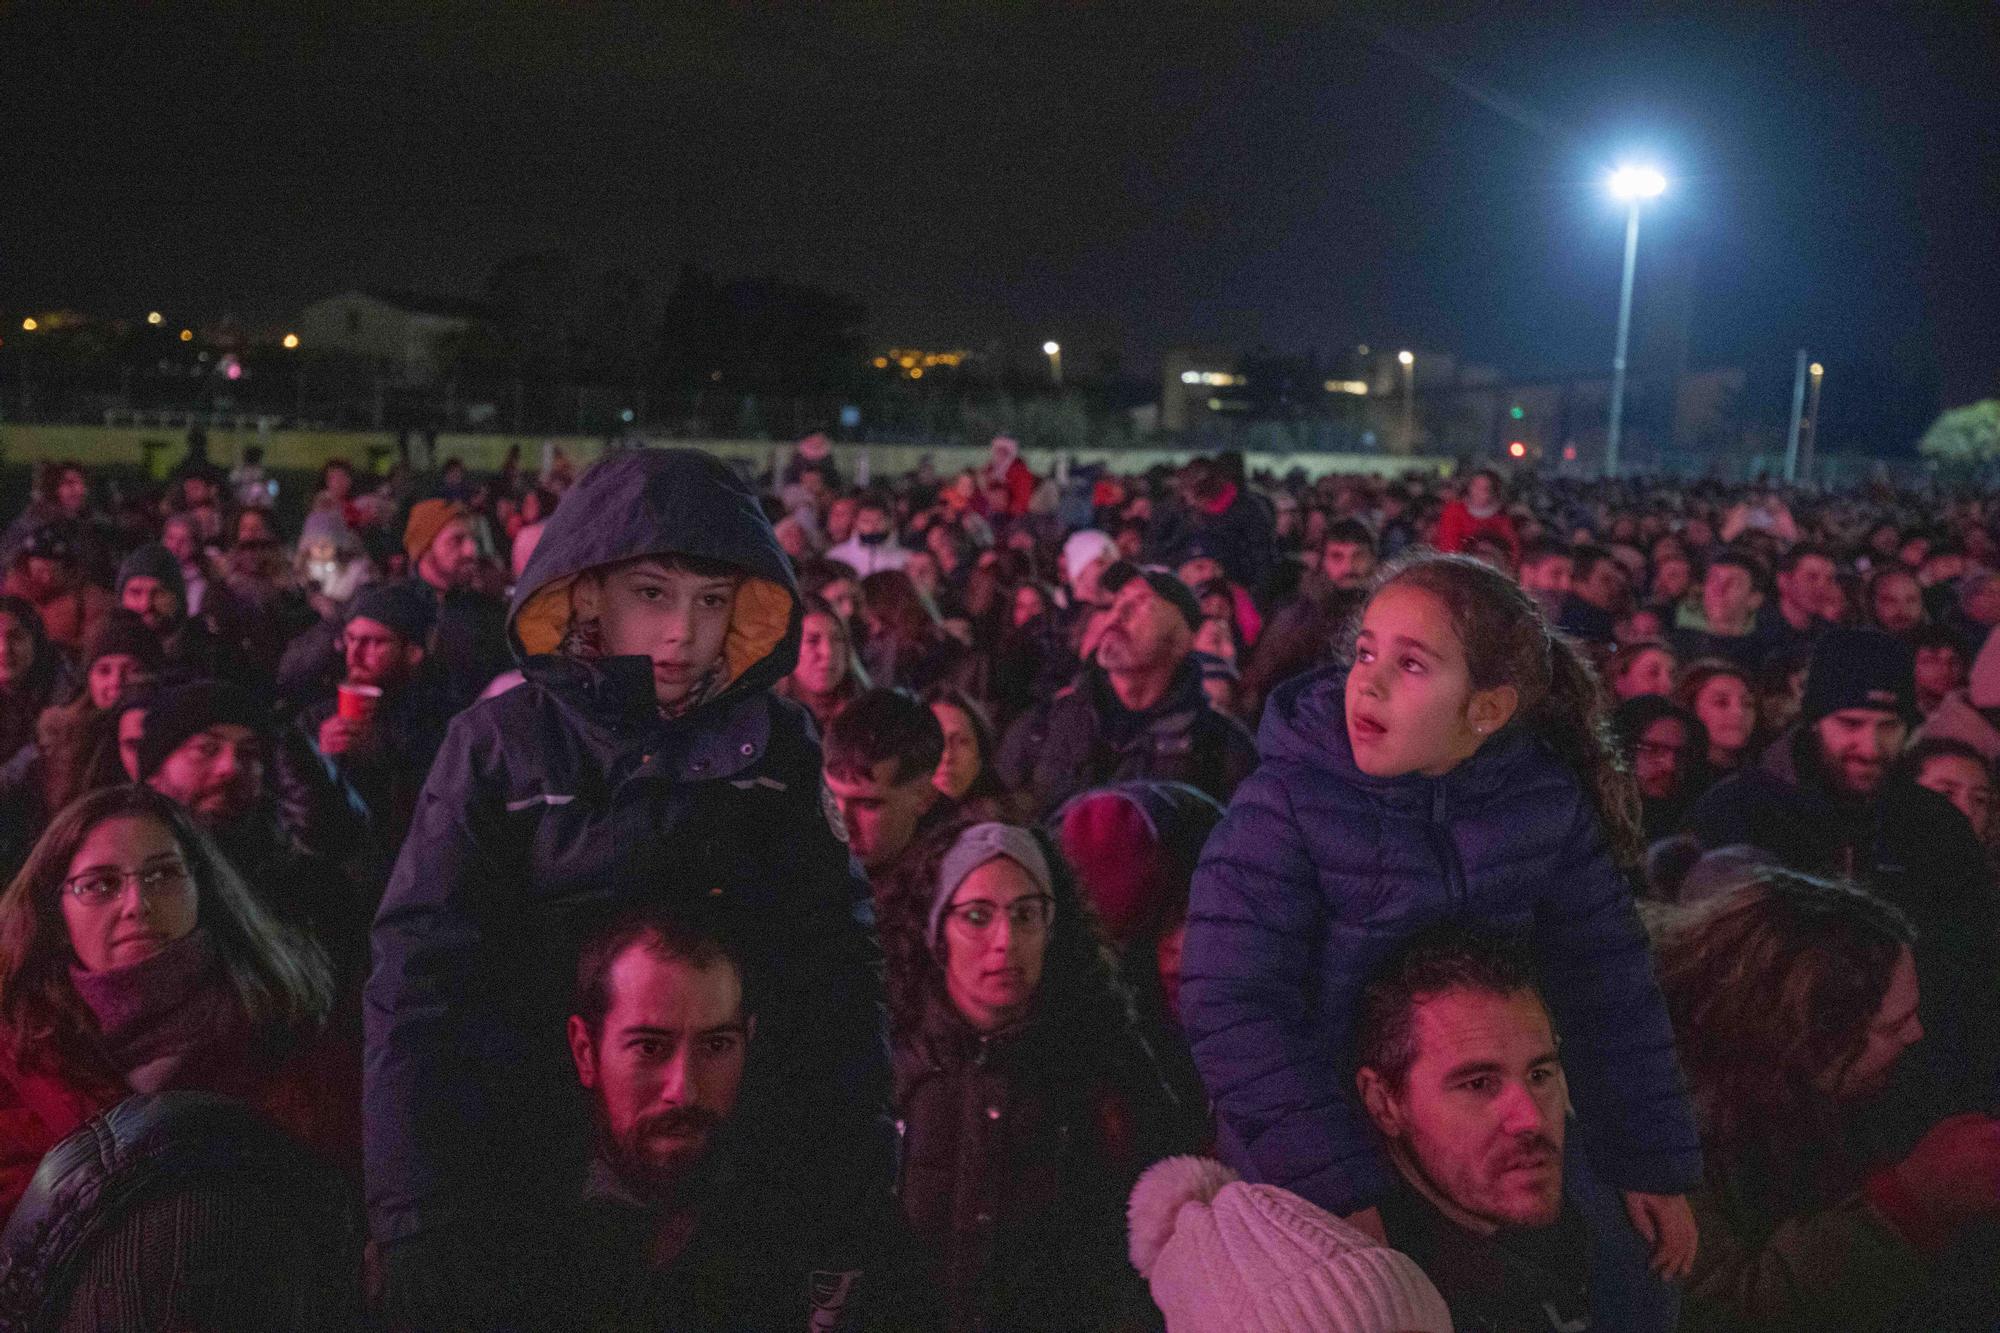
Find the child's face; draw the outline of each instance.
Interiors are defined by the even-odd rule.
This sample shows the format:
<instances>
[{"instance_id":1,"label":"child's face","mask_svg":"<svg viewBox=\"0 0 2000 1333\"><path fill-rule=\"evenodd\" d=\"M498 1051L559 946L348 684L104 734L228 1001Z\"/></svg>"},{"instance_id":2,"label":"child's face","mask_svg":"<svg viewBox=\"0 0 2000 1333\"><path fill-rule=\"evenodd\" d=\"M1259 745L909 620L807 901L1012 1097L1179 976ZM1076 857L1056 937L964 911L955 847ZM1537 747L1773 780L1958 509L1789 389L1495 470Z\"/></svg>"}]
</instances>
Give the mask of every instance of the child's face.
<instances>
[{"instance_id":1,"label":"child's face","mask_svg":"<svg viewBox=\"0 0 2000 1333\"><path fill-rule=\"evenodd\" d=\"M1365 611L1345 694L1346 727L1357 765L1370 776L1389 778L1415 773L1437 777L1463 761L1512 713L1513 688L1473 691L1463 646L1443 604L1431 592L1394 582L1375 595Z\"/></svg>"},{"instance_id":2,"label":"child's face","mask_svg":"<svg viewBox=\"0 0 2000 1333\"><path fill-rule=\"evenodd\" d=\"M616 567L596 578L597 609L605 655L650 657L656 694L661 706L679 704L721 658L736 595L735 578L708 576L666 566L655 560L640 560Z\"/></svg>"}]
</instances>

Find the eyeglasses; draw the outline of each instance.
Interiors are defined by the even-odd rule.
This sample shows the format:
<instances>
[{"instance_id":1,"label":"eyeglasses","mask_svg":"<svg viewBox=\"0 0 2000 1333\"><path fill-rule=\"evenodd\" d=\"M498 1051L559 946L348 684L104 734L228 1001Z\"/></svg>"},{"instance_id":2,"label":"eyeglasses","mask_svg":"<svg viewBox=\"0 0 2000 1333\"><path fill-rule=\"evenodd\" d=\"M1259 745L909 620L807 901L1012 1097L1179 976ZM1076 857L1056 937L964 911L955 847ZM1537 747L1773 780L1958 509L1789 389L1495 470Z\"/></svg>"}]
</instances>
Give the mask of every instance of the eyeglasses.
<instances>
[{"instance_id":1,"label":"eyeglasses","mask_svg":"<svg viewBox=\"0 0 2000 1333\"><path fill-rule=\"evenodd\" d=\"M153 864L134 871L105 868L88 871L65 880L62 887L80 902L91 905L102 905L118 898L127 882L137 882L142 898L158 898L178 895L190 885L190 873L184 864L176 861Z\"/></svg>"},{"instance_id":2,"label":"eyeglasses","mask_svg":"<svg viewBox=\"0 0 2000 1333\"><path fill-rule=\"evenodd\" d=\"M1635 744L1635 754L1641 756L1678 759L1690 753L1692 747L1688 745L1668 745L1642 741Z\"/></svg>"},{"instance_id":3,"label":"eyeglasses","mask_svg":"<svg viewBox=\"0 0 2000 1333\"><path fill-rule=\"evenodd\" d=\"M1052 920L1055 904L1053 897L1047 894L1034 894L1015 899L1003 908L990 900L976 899L952 907L947 914L949 923L969 934L984 934L990 931L1004 912L1011 928L1023 931L1038 932L1047 928Z\"/></svg>"}]
</instances>

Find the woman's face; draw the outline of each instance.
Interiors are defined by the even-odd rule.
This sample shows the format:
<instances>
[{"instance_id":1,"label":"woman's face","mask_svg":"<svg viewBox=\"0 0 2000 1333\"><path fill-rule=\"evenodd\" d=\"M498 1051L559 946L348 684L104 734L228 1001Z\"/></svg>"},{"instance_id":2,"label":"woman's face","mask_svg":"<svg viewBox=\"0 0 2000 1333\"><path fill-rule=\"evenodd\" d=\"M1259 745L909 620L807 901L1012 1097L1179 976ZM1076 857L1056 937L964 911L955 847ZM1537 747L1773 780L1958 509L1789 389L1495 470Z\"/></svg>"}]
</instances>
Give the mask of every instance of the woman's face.
<instances>
[{"instance_id":1,"label":"woman's face","mask_svg":"<svg viewBox=\"0 0 2000 1333\"><path fill-rule=\"evenodd\" d=\"M1940 753L1925 761L1917 776L1918 785L1946 797L1967 818L1978 837L1984 842L1991 832L1994 812L1995 794L1991 776L1985 767L1961 755Z\"/></svg>"},{"instance_id":2,"label":"woman's face","mask_svg":"<svg viewBox=\"0 0 2000 1333\"><path fill-rule=\"evenodd\" d=\"M1676 662L1672 653L1662 648L1647 648L1634 655L1615 680L1615 691L1621 700L1647 695L1667 696L1671 691Z\"/></svg>"},{"instance_id":3,"label":"woman's face","mask_svg":"<svg viewBox=\"0 0 2000 1333\"><path fill-rule=\"evenodd\" d=\"M1016 590L1013 607L1012 623L1015 628L1020 628L1042 613L1044 605L1040 591L1031 585L1025 585Z\"/></svg>"},{"instance_id":4,"label":"woman's face","mask_svg":"<svg viewBox=\"0 0 2000 1333\"><path fill-rule=\"evenodd\" d=\"M60 896L63 916L74 955L86 971L97 972L142 962L190 933L196 925L197 897L183 853L168 825L147 816L115 816L101 821L89 830L68 866Z\"/></svg>"},{"instance_id":5,"label":"woman's face","mask_svg":"<svg viewBox=\"0 0 2000 1333\"><path fill-rule=\"evenodd\" d=\"M798 662L793 674L804 693L816 696L830 695L845 678L848 667L848 655L844 634L834 618L822 613L815 612L806 616L803 623Z\"/></svg>"},{"instance_id":6,"label":"woman's face","mask_svg":"<svg viewBox=\"0 0 2000 1333\"><path fill-rule=\"evenodd\" d=\"M1211 617L1204 620L1194 639L1193 646L1196 650L1232 664L1236 661L1236 645L1228 620Z\"/></svg>"},{"instance_id":7,"label":"woman's face","mask_svg":"<svg viewBox=\"0 0 2000 1333\"><path fill-rule=\"evenodd\" d=\"M1755 725L1755 710L1751 694L1744 682L1733 676L1719 675L1706 682L1696 694L1694 710L1708 731L1712 747L1716 750L1732 754L1745 749Z\"/></svg>"},{"instance_id":8,"label":"woman's face","mask_svg":"<svg viewBox=\"0 0 2000 1333\"><path fill-rule=\"evenodd\" d=\"M34 665L34 640L30 629L12 614L0 610L0 688L16 688L26 681Z\"/></svg>"},{"instance_id":9,"label":"woman's face","mask_svg":"<svg viewBox=\"0 0 2000 1333\"><path fill-rule=\"evenodd\" d=\"M932 705L932 711L943 732L944 748L933 782L939 791L953 800L962 799L977 779L983 762L976 729L964 711L953 704L941 702Z\"/></svg>"},{"instance_id":10,"label":"woman's face","mask_svg":"<svg viewBox=\"0 0 2000 1333\"><path fill-rule=\"evenodd\" d=\"M947 993L957 1011L975 1030L993 1031L1013 1023L1025 1014L1040 984L1052 913L1052 901L1017 863L1003 856L977 867L956 890L943 929Z\"/></svg>"},{"instance_id":11,"label":"woman's face","mask_svg":"<svg viewBox=\"0 0 2000 1333\"><path fill-rule=\"evenodd\" d=\"M93 707L100 712L109 710L130 685L144 681L149 674L144 665L136 656L124 653L107 653L93 661L87 673L87 688Z\"/></svg>"}]
</instances>

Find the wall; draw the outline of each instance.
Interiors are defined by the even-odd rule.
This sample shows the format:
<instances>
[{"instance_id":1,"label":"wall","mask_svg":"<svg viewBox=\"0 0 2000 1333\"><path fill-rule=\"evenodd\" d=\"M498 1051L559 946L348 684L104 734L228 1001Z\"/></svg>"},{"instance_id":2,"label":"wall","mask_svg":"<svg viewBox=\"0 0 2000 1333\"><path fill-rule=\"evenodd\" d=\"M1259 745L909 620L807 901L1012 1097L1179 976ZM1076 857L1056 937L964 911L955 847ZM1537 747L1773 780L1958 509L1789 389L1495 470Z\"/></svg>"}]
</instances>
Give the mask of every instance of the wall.
<instances>
[{"instance_id":1,"label":"wall","mask_svg":"<svg viewBox=\"0 0 2000 1333\"><path fill-rule=\"evenodd\" d=\"M161 476L185 454L185 432L180 429L0 423L0 463L19 466L74 457L87 465L147 465L155 476ZM208 430L208 457L225 468L239 461L243 445L262 444L269 468L314 471L334 456L363 467L373 458L383 470L397 458L397 438L390 432L241 431L220 428ZM555 443L580 465L596 459L605 446L601 438L446 433L438 436L434 463L458 456L475 472L498 470L510 445L521 445L524 470L538 469L544 443ZM845 477L855 479L863 457L874 480L898 477L928 457L941 475L983 465L989 456L984 448L901 445L835 445L836 457ZM1297 466L1313 477L1334 473L1399 474L1406 471L1449 472L1450 459L1321 453L1252 453L1247 456L1251 470L1283 473ZM1069 454L1072 465L1106 461L1119 473L1137 473L1158 464L1179 465L1192 451L1163 449L1081 450ZM655 441L700 448L721 457L780 467L790 458L790 444L755 441ZM1029 450L1026 460L1044 474L1056 465L1053 451Z\"/></svg>"}]
</instances>

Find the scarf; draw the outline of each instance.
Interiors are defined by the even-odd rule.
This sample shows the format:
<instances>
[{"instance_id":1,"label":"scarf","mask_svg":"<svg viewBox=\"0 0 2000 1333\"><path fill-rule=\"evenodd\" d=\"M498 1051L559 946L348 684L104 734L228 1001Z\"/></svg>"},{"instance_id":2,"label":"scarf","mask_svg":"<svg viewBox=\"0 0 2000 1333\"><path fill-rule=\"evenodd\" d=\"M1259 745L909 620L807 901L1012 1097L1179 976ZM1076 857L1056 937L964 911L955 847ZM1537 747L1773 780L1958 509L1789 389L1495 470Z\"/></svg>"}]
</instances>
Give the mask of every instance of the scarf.
<instances>
[{"instance_id":1,"label":"scarf","mask_svg":"<svg viewBox=\"0 0 2000 1333\"><path fill-rule=\"evenodd\" d=\"M211 936L204 926L149 958L127 966L92 972L72 964L70 981L97 1021L106 1058L131 1090L144 1093L190 1084L194 1077L246 1070L251 1027ZM212 1078L200 1085L214 1091L227 1091Z\"/></svg>"}]
</instances>

